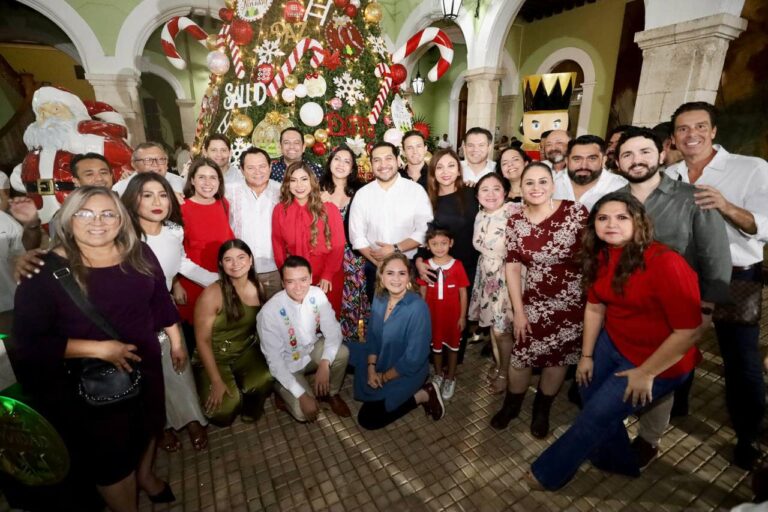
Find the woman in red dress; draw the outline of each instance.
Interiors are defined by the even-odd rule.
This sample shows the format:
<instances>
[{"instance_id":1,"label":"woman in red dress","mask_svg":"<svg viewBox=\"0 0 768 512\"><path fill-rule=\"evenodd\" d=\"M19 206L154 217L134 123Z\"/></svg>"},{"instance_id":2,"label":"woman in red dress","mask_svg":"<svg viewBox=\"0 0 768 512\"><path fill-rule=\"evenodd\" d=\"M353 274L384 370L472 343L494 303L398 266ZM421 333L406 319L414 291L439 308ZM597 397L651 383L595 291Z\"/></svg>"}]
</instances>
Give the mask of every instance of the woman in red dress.
<instances>
[{"instance_id":1,"label":"woman in red dress","mask_svg":"<svg viewBox=\"0 0 768 512\"><path fill-rule=\"evenodd\" d=\"M319 286L327 296L338 318L340 312L344 280L342 265L344 252L345 236L342 217L337 207L331 202L323 203L318 182L312 170L304 162L296 162L287 168L281 189L281 202L273 209L272 224L272 241L276 267L281 268L286 258L291 255L302 256L310 262L312 269L313 285Z\"/></svg>"},{"instance_id":2,"label":"woman in red dress","mask_svg":"<svg viewBox=\"0 0 768 512\"><path fill-rule=\"evenodd\" d=\"M531 434L542 439L549 434L549 409L565 377L567 366L578 363L585 300L580 286L581 274L576 257L588 213L582 205L569 201L553 200L554 186L552 171L544 164L536 162L527 165L521 175L521 186L524 208L510 215L507 226L507 260L505 271L512 308L515 343L510 359L508 388L502 409L493 419L496 424L507 423L518 414L534 368L543 368L533 407ZM524 284L521 277L523 265L526 269Z\"/></svg>"},{"instance_id":3,"label":"woman in red dress","mask_svg":"<svg viewBox=\"0 0 768 512\"><path fill-rule=\"evenodd\" d=\"M218 250L222 243L235 237L229 223L229 206L224 196L224 180L221 170L215 162L206 158L199 158L192 161L184 190L185 201L181 208L185 234L183 245L189 259L209 271L216 272ZM177 303L181 317L188 325L192 325L196 300L203 291L202 287L180 275L178 285L174 285L174 297ZM194 332L189 326L183 331L188 338Z\"/></svg>"}]
</instances>

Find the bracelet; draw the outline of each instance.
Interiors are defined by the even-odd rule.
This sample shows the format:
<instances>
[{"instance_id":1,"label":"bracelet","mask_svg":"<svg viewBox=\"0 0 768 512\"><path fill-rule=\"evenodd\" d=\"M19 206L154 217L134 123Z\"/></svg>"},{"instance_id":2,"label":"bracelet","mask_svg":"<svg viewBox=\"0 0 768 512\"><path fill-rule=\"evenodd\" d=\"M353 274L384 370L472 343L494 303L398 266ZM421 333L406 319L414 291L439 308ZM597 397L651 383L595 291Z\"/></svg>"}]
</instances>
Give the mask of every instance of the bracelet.
<instances>
[{"instance_id":1,"label":"bracelet","mask_svg":"<svg viewBox=\"0 0 768 512\"><path fill-rule=\"evenodd\" d=\"M581 358L582 357L586 358L590 358L590 359L594 357L592 355L588 355L582 354Z\"/></svg>"}]
</instances>

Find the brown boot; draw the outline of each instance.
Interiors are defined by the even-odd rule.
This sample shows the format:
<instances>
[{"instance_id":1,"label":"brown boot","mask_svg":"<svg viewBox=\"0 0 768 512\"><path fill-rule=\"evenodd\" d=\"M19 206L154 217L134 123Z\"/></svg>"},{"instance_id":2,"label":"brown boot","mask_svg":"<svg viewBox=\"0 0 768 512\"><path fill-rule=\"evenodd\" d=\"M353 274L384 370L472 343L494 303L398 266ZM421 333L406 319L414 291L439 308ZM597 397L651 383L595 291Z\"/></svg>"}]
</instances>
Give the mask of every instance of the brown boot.
<instances>
[{"instance_id":1,"label":"brown boot","mask_svg":"<svg viewBox=\"0 0 768 512\"><path fill-rule=\"evenodd\" d=\"M549 396L544 394L540 389L538 389L534 399L530 433L535 437L541 439L546 438L549 433L549 419L551 406L556 395Z\"/></svg>"},{"instance_id":2,"label":"brown boot","mask_svg":"<svg viewBox=\"0 0 768 512\"><path fill-rule=\"evenodd\" d=\"M499 430L506 428L511 420L516 418L519 414L522 404L524 398L526 393L511 393L507 390L502 407L493 417L490 423L493 428Z\"/></svg>"}]
</instances>

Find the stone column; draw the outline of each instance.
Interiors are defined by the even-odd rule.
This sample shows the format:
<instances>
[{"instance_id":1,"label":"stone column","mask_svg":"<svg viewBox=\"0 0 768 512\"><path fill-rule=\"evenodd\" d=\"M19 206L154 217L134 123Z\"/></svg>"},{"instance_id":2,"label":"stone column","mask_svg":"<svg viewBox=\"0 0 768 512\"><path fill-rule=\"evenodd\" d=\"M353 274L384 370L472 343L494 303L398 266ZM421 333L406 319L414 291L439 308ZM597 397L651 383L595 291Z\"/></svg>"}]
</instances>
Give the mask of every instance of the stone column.
<instances>
[{"instance_id":1,"label":"stone column","mask_svg":"<svg viewBox=\"0 0 768 512\"><path fill-rule=\"evenodd\" d=\"M466 125L468 129L474 127L480 127L488 129L493 134L497 124L496 115L500 84L505 70L489 67L467 70L465 76L468 89Z\"/></svg>"},{"instance_id":2,"label":"stone column","mask_svg":"<svg viewBox=\"0 0 768 512\"><path fill-rule=\"evenodd\" d=\"M633 121L634 125L649 126L668 120L676 108L683 103L691 101L705 101L714 104L717 93L729 42L737 37L748 26L745 19L726 13L721 13L688 21L647 30L635 34L635 41L643 51L643 63Z\"/></svg>"},{"instance_id":3,"label":"stone column","mask_svg":"<svg viewBox=\"0 0 768 512\"><path fill-rule=\"evenodd\" d=\"M520 113L516 112L516 103L519 95L504 95L500 97L499 103L498 116L499 118L497 123L501 129L501 134L509 137L516 135L520 120Z\"/></svg>"},{"instance_id":4,"label":"stone column","mask_svg":"<svg viewBox=\"0 0 768 512\"><path fill-rule=\"evenodd\" d=\"M194 142L196 127L196 123L195 108L197 104L195 100L177 99L175 101L179 109L179 111L183 141L187 143L191 146Z\"/></svg>"},{"instance_id":5,"label":"stone column","mask_svg":"<svg viewBox=\"0 0 768 512\"><path fill-rule=\"evenodd\" d=\"M128 130L130 144L134 145L146 140L143 109L139 91L140 79L138 74L131 73L121 74L98 74L86 73L85 77L93 87L96 100L109 104L124 116Z\"/></svg>"}]
</instances>

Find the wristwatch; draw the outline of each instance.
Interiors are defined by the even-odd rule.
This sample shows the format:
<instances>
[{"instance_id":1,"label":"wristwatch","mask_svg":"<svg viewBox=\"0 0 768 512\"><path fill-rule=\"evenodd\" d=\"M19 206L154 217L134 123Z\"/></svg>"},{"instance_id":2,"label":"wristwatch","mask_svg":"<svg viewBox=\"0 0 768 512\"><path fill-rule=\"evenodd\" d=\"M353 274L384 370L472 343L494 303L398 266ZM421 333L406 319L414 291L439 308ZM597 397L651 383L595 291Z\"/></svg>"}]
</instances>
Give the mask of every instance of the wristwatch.
<instances>
[{"instance_id":1,"label":"wristwatch","mask_svg":"<svg viewBox=\"0 0 768 512\"><path fill-rule=\"evenodd\" d=\"M701 313L708 316L713 314L714 309L711 307L706 306L702 306L701 309Z\"/></svg>"},{"instance_id":2,"label":"wristwatch","mask_svg":"<svg viewBox=\"0 0 768 512\"><path fill-rule=\"evenodd\" d=\"M397 243L395 243L394 245L393 243L394 252L400 254L398 253L402 253L401 252L400 248L399 248Z\"/></svg>"}]
</instances>

